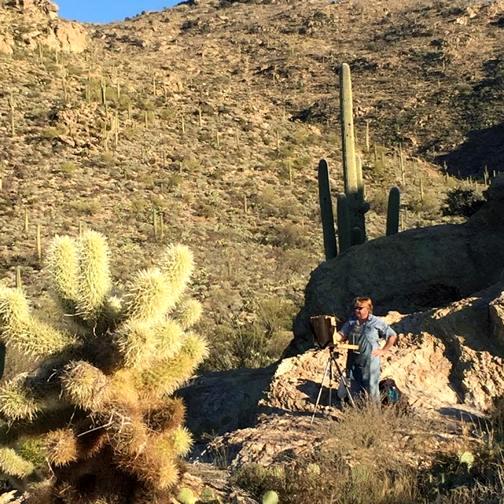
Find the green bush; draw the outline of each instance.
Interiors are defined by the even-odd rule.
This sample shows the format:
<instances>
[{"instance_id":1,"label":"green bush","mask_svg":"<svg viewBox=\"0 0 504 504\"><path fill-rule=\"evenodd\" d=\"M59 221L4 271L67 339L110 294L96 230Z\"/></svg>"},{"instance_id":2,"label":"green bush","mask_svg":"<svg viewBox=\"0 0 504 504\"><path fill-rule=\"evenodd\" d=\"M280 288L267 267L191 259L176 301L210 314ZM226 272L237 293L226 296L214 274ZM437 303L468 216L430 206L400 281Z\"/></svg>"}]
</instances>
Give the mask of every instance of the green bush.
<instances>
[{"instance_id":1,"label":"green bush","mask_svg":"<svg viewBox=\"0 0 504 504\"><path fill-rule=\"evenodd\" d=\"M468 217L472 215L481 208L485 200L473 189L456 188L449 191L446 196L442 213L447 216L459 216Z\"/></svg>"},{"instance_id":2,"label":"green bush","mask_svg":"<svg viewBox=\"0 0 504 504\"><path fill-rule=\"evenodd\" d=\"M244 327L229 323L222 323L214 330L211 345L210 355L203 365L206 370L223 370L243 367L254 368L266 366L277 360L283 352L292 338L292 321L297 309L293 302L277 297L270 297L257 301L254 310L257 321Z\"/></svg>"},{"instance_id":3,"label":"green bush","mask_svg":"<svg viewBox=\"0 0 504 504\"><path fill-rule=\"evenodd\" d=\"M72 174L77 170L77 166L74 162L70 161L64 161L59 167L59 169L60 173L61 173L67 177L71 177Z\"/></svg>"},{"instance_id":4,"label":"green bush","mask_svg":"<svg viewBox=\"0 0 504 504\"><path fill-rule=\"evenodd\" d=\"M301 248L308 247L309 243L309 234L305 227L298 224L290 223L286 223L275 226L274 231L274 235L271 239L272 244L285 249L294 248Z\"/></svg>"}]
</instances>

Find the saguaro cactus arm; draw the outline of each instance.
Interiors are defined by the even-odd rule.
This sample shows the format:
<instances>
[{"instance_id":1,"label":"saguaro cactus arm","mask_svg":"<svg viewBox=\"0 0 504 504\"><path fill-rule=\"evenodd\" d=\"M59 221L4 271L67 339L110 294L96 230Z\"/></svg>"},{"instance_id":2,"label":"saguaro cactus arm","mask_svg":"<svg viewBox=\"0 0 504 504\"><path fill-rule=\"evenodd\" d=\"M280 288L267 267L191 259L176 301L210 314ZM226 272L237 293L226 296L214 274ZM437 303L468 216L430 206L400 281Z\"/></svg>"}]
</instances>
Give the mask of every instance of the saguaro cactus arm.
<instances>
[{"instance_id":1,"label":"saguaro cactus arm","mask_svg":"<svg viewBox=\"0 0 504 504\"><path fill-rule=\"evenodd\" d=\"M354 129L353 120L353 109L352 90L350 68L348 64L343 63L340 68L340 109L342 136L345 193L348 197L357 193L358 189L357 180L358 182L355 149Z\"/></svg>"},{"instance_id":2,"label":"saguaro cactus arm","mask_svg":"<svg viewBox=\"0 0 504 504\"><path fill-rule=\"evenodd\" d=\"M318 170L318 176L319 198L323 234L324 248L326 260L328 260L337 256L337 248L334 224L334 220L328 170L327 162L323 159L319 161Z\"/></svg>"},{"instance_id":3,"label":"saguaro cactus arm","mask_svg":"<svg viewBox=\"0 0 504 504\"><path fill-rule=\"evenodd\" d=\"M350 214L348 206L348 199L344 193L339 193L337 196L337 221L338 233L339 247L341 253L347 249L352 245L352 231L350 219Z\"/></svg>"},{"instance_id":4,"label":"saguaro cactus arm","mask_svg":"<svg viewBox=\"0 0 504 504\"><path fill-rule=\"evenodd\" d=\"M391 187L389 194L387 212L386 234L387 236L398 233L399 228L400 201L400 191L398 187Z\"/></svg>"}]
</instances>

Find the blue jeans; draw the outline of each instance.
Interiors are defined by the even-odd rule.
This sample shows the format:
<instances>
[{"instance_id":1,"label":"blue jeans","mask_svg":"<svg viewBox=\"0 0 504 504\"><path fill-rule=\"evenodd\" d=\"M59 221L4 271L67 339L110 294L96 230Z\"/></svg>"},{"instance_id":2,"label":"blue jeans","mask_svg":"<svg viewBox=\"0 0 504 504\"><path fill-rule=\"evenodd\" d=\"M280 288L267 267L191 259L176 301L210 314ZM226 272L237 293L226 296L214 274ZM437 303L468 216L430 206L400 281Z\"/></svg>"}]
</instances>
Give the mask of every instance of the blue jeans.
<instances>
[{"instance_id":1,"label":"blue jeans","mask_svg":"<svg viewBox=\"0 0 504 504\"><path fill-rule=\"evenodd\" d=\"M380 380L380 358L371 356L366 359L359 358L355 353L348 356L347 375L350 380L351 386L351 393L355 396L363 394L367 394L372 401L380 402L379 382Z\"/></svg>"}]
</instances>

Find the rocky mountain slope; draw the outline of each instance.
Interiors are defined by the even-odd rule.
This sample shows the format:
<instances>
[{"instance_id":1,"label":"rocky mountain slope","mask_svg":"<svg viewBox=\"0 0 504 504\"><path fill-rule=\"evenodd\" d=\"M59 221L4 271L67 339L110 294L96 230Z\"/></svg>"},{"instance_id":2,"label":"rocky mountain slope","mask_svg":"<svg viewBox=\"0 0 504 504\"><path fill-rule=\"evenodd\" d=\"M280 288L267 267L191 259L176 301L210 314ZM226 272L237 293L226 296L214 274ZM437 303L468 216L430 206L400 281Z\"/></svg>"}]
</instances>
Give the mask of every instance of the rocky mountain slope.
<instances>
[{"instance_id":1,"label":"rocky mountain slope","mask_svg":"<svg viewBox=\"0 0 504 504\"><path fill-rule=\"evenodd\" d=\"M427 161L469 150L460 163L444 157L453 175L498 170L502 147L499 119L501 115L502 6L500 2L398 2L247 2L199 1L105 26L70 24L58 20L52 3L7 2L1 10L4 38L13 51L0 59L3 96L1 103L2 123L0 215L2 230L0 241L2 275L12 282L19 264L26 287L41 300L43 282L35 247L36 224L41 225L42 244L56 233L77 232L79 223L105 232L121 259L116 276L139 266L145 251L153 257L163 241L183 240L194 248L201 269L193 287L206 302L208 331L224 342L239 331L248 333L261 318L265 302L287 309L291 317L302 303L307 274L323 259L315 171L319 158L328 158L334 192L341 189L337 71L341 61L349 62L353 71L356 125L371 208L367 218L370 237L384 234L385 189L397 183L402 191L401 229L445 222L440 210L445 192L459 184L456 177L445 177ZM289 324L284 324L269 341L271 356L288 343ZM62 25L76 30L78 43L56 37ZM481 152L470 142L494 133ZM404 181L399 168L398 144L404 149L405 171ZM226 367L240 362L232 357L216 367ZM370 150L364 142L366 123L370 131Z\"/></svg>"},{"instance_id":2,"label":"rocky mountain slope","mask_svg":"<svg viewBox=\"0 0 504 504\"><path fill-rule=\"evenodd\" d=\"M428 243L430 230L413 228L455 221L440 212L446 193L457 186L481 192L485 185L465 178L500 171L503 162L504 8L503 1L421 1L385 2L302 0L255 1L199 0L109 25L85 25L59 20L54 4L42 1L8 0L0 10L0 134L0 276L12 286L19 265L24 286L39 308L46 305L45 274L34 242L39 225L43 246L55 233L77 233L82 225L106 233L117 258L114 274L118 281L158 252L165 242L182 241L194 249L198 268L191 290L205 304L205 320L201 328L215 348L207 366L212 369L272 362L290 342L290 319L304 303L304 288L311 273L323 260L316 177L318 159L328 159L334 193L342 189L338 93L338 65L347 61L352 68L356 130L371 211L367 215L370 238L384 235L385 191L394 184L402 189L401 229L411 231L349 251L337 264L355 261L389 242L419 236ZM487 257L484 283L475 267L465 289L429 293L421 304L398 306L403 290L390 299L380 292L380 312L402 309L388 316L403 336L388 368L419 409L437 418L455 410L481 414L503 387L501 350L490 339L502 333L501 270L492 272L493 257ZM223 434L214 447L232 452L229 462L271 462L275 455L317 446L318 431L311 431L307 421L320 378L320 356L311 352L259 370L234 371L208 376L182 392L189 402L190 422L197 431ZM472 224L457 227L455 234L471 229L479 238L472 249L463 249L477 265L487 237L475 216ZM27 364L8 356L7 376ZM494 242L495 265L501 265L497 238ZM339 410L324 407L323 412L338 418ZM306 311L320 310L311 303L308 289ZM400 147L406 171L400 173ZM459 424L446 429L460 434ZM338 310L328 301L322 309ZM291 437L277 434L290 428ZM336 308L343 311L346 298Z\"/></svg>"}]
</instances>

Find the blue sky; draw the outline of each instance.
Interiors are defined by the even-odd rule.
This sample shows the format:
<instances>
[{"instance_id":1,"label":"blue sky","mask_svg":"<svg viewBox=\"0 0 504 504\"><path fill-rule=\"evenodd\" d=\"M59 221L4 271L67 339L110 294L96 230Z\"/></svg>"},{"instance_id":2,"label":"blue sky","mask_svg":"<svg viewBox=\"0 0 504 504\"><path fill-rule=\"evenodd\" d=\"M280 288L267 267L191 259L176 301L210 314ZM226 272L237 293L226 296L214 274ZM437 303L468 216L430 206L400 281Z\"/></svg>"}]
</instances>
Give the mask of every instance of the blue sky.
<instances>
[{"instance_id":1,"label":"blue sky","mask_svg":"<svg viewBox=\"0 0 504 504\"><path fill-rule=\"evenodd\" d=\"M176 5L181 0L81 0L55 0L59 8L59 17L71 20L94 22L107 22L123 20L127 16L132 16L143 11L155 11Z\"/></svg>"}]
</instances>

